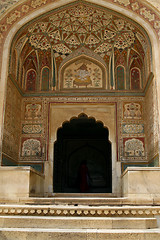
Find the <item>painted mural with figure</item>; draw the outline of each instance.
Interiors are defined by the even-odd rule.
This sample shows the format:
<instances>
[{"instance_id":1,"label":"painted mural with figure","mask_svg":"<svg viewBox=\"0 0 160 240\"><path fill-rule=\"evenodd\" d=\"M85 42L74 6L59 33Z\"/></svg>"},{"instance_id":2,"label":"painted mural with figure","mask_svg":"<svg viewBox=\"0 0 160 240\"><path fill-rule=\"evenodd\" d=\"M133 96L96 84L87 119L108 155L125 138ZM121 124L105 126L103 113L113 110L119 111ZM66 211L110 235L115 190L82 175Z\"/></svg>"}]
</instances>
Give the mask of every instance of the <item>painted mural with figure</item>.
<instances>
[{"instance_id":1,"label":"painted mural with figure","mask_svg":"<svg viewBox=\"0 0 160 240\"><path fill-rule=\"evenodd\" d=\"M91 61L86 59L82 57L81 59L77 60L76 60L64 69L62 75L63 83L63 87L64 89L77 88L102 88L103 85L104 75L103 71L100 66L99 66Z\"/></svg>"}]
</instances>

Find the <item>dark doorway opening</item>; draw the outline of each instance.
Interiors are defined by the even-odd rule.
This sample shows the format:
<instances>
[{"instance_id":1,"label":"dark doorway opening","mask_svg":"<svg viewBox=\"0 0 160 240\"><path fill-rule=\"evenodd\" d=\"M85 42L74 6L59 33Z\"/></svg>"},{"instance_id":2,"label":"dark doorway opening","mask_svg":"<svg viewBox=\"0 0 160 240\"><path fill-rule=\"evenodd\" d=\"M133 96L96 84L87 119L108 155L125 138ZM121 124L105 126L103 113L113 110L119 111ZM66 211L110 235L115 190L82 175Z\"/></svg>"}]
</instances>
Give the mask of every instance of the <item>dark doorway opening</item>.
<instances>
[{"instance_id":1,"label":"dark doorway opening","mask_svg":"<svg viewBox=\"0 0 160 240\"><path fill-rule=\"evenodd\" d=\"M53 185L54 192L69 193L78 193L82 192L95 193L112 193L112 171L111 148L111 144L108 138L108 129L104 127L102 122L98 121L97 122L94 118L90 118L83 113L78 116L78 118L73 118L68 122L63 123L62 127L58 129L57 134L57 140L54 145L54 165L53 174L54 178Z\"/></svg>"}]
</instances>

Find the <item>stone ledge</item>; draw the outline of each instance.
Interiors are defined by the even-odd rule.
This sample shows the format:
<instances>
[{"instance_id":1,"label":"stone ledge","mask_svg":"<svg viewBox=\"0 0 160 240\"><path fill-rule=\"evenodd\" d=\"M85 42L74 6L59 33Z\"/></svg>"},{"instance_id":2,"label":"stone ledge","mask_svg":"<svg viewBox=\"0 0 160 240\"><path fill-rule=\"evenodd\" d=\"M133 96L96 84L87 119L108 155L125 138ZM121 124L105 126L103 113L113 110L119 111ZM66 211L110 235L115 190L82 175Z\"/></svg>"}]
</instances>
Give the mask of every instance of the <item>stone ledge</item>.
<instances>
[{"instance_id":1,"label":"stone ledge","mask_svg":"<svg viewBox=\"0 0 160 240\"><path fill-rule=\"evenodd\" d=\"M122 173L121 177L123 177L127 172L132 171L160 171L160 167L127 167L123 173Z\"/></svg>"},{"instance_id":2,"label":"stone ledge","mask_svg":"<svg viewBox=\"0 0 160 240\"><path fill-rule=\"evenodd\" d=\"M6 171L23 171L27 172L25 171L30 171L42 177L43 178L45 178L44 174L41 173L33 168L29 166L15 166L17 167L13 166L14 167L10 166L11 167L7 166L0 166L0 172L1 170Z\"/></svg>"},{"instance_id":3,"label":"stone ledge","mask_svg":"<svg viewBox=\"0 0 160 240\"><path fill-rule=\"evenodd\" d=\"M28 197L32 195L37 196L43 196L44 194L44 175L35 170L31 167L30 166L26 167L23 167L19 166L17 167L0 167L0 202L5 201L3 200L10 201L19 201L19 198Z\"/></svg>"},{"instance_id":4,"label":"stone ledge","mask_svg":"<svg viewBox=\"0 0 160 240\"><path fill-rule=\"evenodd\" d=\"M97 217L71 216L36 216L0 216L0 227L11 228L14 226L14 228L42 228L46 229L50 228L55 229L55 228L64 229L64 228L71 229L75 229L79 228L84 229L92 229L96 228L101 229L150 229L157 228L157 222L156 218L146 217L148 218L142 217L107 217Z\"/></svg>"},{"instance_id":5,"label":"stone ledge","mask_svg":"<svg viewBox=\"0 0 160 240\"><path fill-rule=\"evenodd\" d=\"M0 205L0 215L2 216L6 215L29 216L81 216L88 217L86 216L111 217L119 217L123 216L130 217L151 217L160 215L160 206L158 207L146 206L116 206L118 207L104 206L95 207L87 206L77 206L55 205L49 205L51 206L45 205L11 205L3 204L5 205Z\"/></svg>"},{"instance_id":6,"label":"stone ledge","mask_svg":"<svg viewBox=\"0 0 160 240\"><path fill-rule=\"evenodd\" d=\"M152 200L155 204L156 200L157 200L159 204L160 194L160 189L159 185L160 179L160 167L128 167L122 175L122 192L123 197L127 197L131 199L141 199L145 201L145 199Z\"/></svg>"}]
</instances>

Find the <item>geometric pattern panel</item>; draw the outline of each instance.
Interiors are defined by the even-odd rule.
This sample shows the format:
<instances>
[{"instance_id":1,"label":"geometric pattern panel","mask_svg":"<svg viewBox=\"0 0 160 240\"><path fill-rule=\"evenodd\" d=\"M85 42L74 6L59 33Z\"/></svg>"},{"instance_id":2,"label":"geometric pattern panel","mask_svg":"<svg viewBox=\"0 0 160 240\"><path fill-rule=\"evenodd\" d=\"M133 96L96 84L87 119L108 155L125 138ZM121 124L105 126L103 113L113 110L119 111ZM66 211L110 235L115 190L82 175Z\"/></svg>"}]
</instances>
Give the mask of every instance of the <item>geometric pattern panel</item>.
<instances>
[{"instance_id":1,"label":"geometric pattern panel","mask_svg":"<svg viewBox=\"0 0 160 240\"><path fill-rule=\"evenodd\" d=\"M117 17L113 17L113 15L104 11L82 4L76 6L56 14L52 14L47 21L40 21L28 28L28 32L29 40L30 44L37 49L48 50L53 46L53 50L57 52L61 51L64 54L69 53L75 48L79 47L79 45L86 45L90 48L94 48L96 53L97 52L106 52L112 48L112 45L118 49L124 49L131 46L135 42L136 36L132 31L136 28L123 19ZM106 44L102 42L110 40L110 44ZM118 34L122 32L122 35Z\"/></svg>"},{"instance_id":2,"label":"geometric pattern panel","mask_svg":"<svg viewBox=\"0 0 160 240\"><path fill-rule=\"evenodd\" d=\"M17 80L20 86L29 93L31 91L58 91L62 89L69 90L78 88L83 90L84 88L100 90L104 88L109 91L139 89L144 85L139 81L143 80L143 75L141 78L140 73L145 73L145 66L150 69L150 53L149 42L146 36L146 32L142 30L132 21L119 15L111 10L98 7L96 5L83 3L78 1L72 6L58 9L45 14L35 21L32 21L17 33L12 45L16 54L15 61L13 56L10 61L15 62L15 68L10 64L12 68L10 72L14 77L17 72ZM76 68L76 66L70 71L71 68L66 70L65 76L63 77L64 81L60 84L59 80L60 72L64 62L77 51L83 48L92 52L92 59L96 59L101 58L105 63L107 74L106 84L103 85L102 78L102 73L92 64L91 69L85 64ZM135 68L137 65L140 70L140 72ZM130 69L133 70L131 74L129 74ZM75 76L75 69L78 76ZM147 70L146 76L150 70Z\"/></svg>"},{"instance_id":3,"label":"geometric pattern panel","mask_svg":"<svg viewBox=\"0 0 160 240\"><path fill-rule=\"evenodd\" d=\"M42 124L22 124L22 133L25 134L38 134L42 133Z\"/></svg>"}]
</instances>

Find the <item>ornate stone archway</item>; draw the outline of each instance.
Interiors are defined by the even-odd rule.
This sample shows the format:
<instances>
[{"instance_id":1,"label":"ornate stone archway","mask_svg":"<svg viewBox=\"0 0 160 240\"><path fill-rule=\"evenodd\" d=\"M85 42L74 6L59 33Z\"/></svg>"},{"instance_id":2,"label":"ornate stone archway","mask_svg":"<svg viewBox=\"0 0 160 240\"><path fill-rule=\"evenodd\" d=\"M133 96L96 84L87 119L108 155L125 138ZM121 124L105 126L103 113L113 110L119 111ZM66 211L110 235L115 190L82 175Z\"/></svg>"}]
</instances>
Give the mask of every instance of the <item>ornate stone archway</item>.
<instances>
[{"instance_id":1,"label":"ornate stone archway","mask_svg":"<svg viewBox=\"0 0 160 240\"><path fill-rule=\"evenodd\" d=\"M143 133L144 125L143 119L146 118L145 112L153 116L153 119L149 120L150 122L146 124L147 126L146 131L149 137L150 131L148 126L151 125L151 122L155 122L155 117L158 121L157 113L150 114L150 108L148 102L151 106L154 101L154 110L157 107L155 99L156 99L155 82L156 80L158 85L158 77L157 79L159 69L158 65L158 61L159 57L157 57L158 51L157 43L158 43L153 31L150 25L143 20L150 22L145 16L145 10L142 14L137 17L137 21L140 25L146 29L149 34L152 44L154 40L153 49L153 61L151 60L153 64L153 71L155 75L155 79L153 82L150 75L149 78L148 85L152 81L151 87L148 92L147 87L140 93L140 97L138 98L135 96L129 95L132 97L128 100L128 96L123 93L119 93L123 87L123 84L117 90L117 96L121 96L120 101L112 98L107 98L106 94L106 88L103 93L96 92L95 95L88 92L88 91L78 96L74 95L74 93L69 94L68 96L63 93L62 95L58 93L59 94L52 97L54 98L49 98L52 94L50 92L46 99L38 99L38 95L31 95L35 98L27 98L29 96L25 95L23 96L27 97L23 99L22 103L20 103L22 99L19 98L18 110L15 115L19 115L22 114L22 119L23 123L19 123L16 128L18 129L21 142L19 148L20 150L23 143L27 140L28 136L31 139L35 138L35 141L37 138L40 143L41 148L39 160L45 164L45 172L47 176L48 167L53 159L50 156L48 157L48 143L46 143L47 135L47 130L48 126L46 122L45 123L41 121L43 119L44 121L44 114L48 114L46 107L47 103L49 106L50 102L54 102L55 96L57 97L55 102L64 102L62 103L69 102L75 103L77 101L82 103L88 101L88 99L83 99L83 97L87 97L89 94L94 97L93 102L111 102L113 101L117 103L120 108L119 114L117 120L119 123L121 120L121 124L120 128L118 127L121 132L118 132L119 138L117 141L117 147L121 153L120 158L124 160L124 156L126 157L124 161L128 160L127 156L123 153L125 142L132 140L134 136L128 134L133 134L132 127L138 129L140 128L142 130L136 130L138 135L136 139L140 140L144 147L146 142L145 142ZM131 6L129 1L127 5L122 1L118 1L116 4L112 2L107 1L104 3L100 3L100 5L109 9L115 10L119 13L125 5L125 10L124 12L125 16L128 16L133 19L138 14L133 9L135 6ZM16 31L19 30L20 26L24 26L25 23L34 18L38 15L42 13L43 2L39 9L36 9L29 18L21 21L17 14L17 19L15 20L15 24L12 29L9 33L8 38L12 38ZM3 90L1 96L3 102L4 96L5 82L7 78L6 70L8 66L7 58L4 56L8 56L9 51L10 47L10 42L7 40L5 43L3 53L3 65L2 82L2 88ZM137 120L135 115L133 119L126 117L123 110L127 104L132 103L139 104L141 112L141 118ZM40 121L39 121L37 125L36 113L31 113L33 120L31 123L31 119L28 118L26 112L29 105L32 112L36 106L42 109L39 115ZM51 5L45 5L45 8L43 8L43 13L47 12L52 4L53 9L57 8L55 7L63 6L64 2L58 0L58 3L52 3ZM38 161L38 156L33 156L29 159L25 158L20 154L20 160L26 162L24 161L31 163L34 158ZM13 91L13 86L12 83L9 87L9 91L12 89L13 96L18 95L16 87ZM112 86L113 88L107 89L110 96L113 94L112 91L114 87L120 85L116 84ZM113 62L114 58L111 59L113 60L109 62L110 69L113 69ZM132 9L132 15L131 17L130 12L126 7L130 5ZM21 136L21 124L25 125L23 129L23 136ZM157 134L156 136L154 144L156 147L157 152ZM4 129L4 140L7 140L8 135L5 136L5 126ZM28 134L32 135L34 131L35 137L31 138ZM151 153L150 159L154 159L153 158L154 153ZM12 151L16 144L13 146L9 146ZM46 190L48 187L52 183L46 184ZM24 107L21 113L20 105ZM136 157L132 155L133 163ZM50 85L50 91L54 90ZM19 152L16 152L17 160ZM38 134L44 135L39 138ZM155 22L154 27L157 26L159 26L155 24L159 22ZM12 134L11 139L15 139ZM49 157L49 162L45 161ZM138 122L135 124L134 119ZM125 82L124 86L128 86ZM39 130L35 130L37 126ZM154 100L151 103L150 99ZM126 132L126 129L129 129L128 132ZM72 95L73 98L69 100ZM139 83L137 86L141 86ZM144 101L144 99L146 93L146 97ZM8 114L7 111L7 106L6 115ZM89 101L92 102L91 98ZM27 8L25 10L27 13ZM19 19L20 21L16 23ZM129 123L129 118L131 121ZM135 67L134 71L137 68ZM72 1L73 3L76 1ZM157 32L158 27L156 29ZM5 34L7 33L5 30ZM135 55L135 59L137 58ZM12 78L10 82L12 82ZM40 84L37 86L41 86ZM44 96L43 94L40 96ZM32 125L30 128L30 124ZM123 133L121 136L122 131ZM125 133L127 136L126 138ZM146 155L143 160L145 159ZM33 3L32 6L33 9ZM7 149L7 144L6 147ZM27 135L27 139L26 136Z\"/></svg>"},{"instance_id":2,"label":"ornate stone archway","mask_svg":"<svg viewBox=\"0 0 160 240\"><path fill-rule=\"evenodd\" d=\"M54 145L54 175L53 173L54 181L54 185L53 186L54 192L68 192L72 193L77 192L89 192L96 193L98 192L103 193L112 192L112 169L111 148L111 144L108 138L108 129L104 127L102 122L96 122L94 118L90 117L89 119L86 114L82 113L77 118L73 118L68 122L63 123L62 127L58 129L57 134L57 140ZM83 176L81 176L81 166L84 161L88 169L88 173L83 173ZM85 190L81 189L80 185L87 185Z\"/></svg>"}]
</instances>

